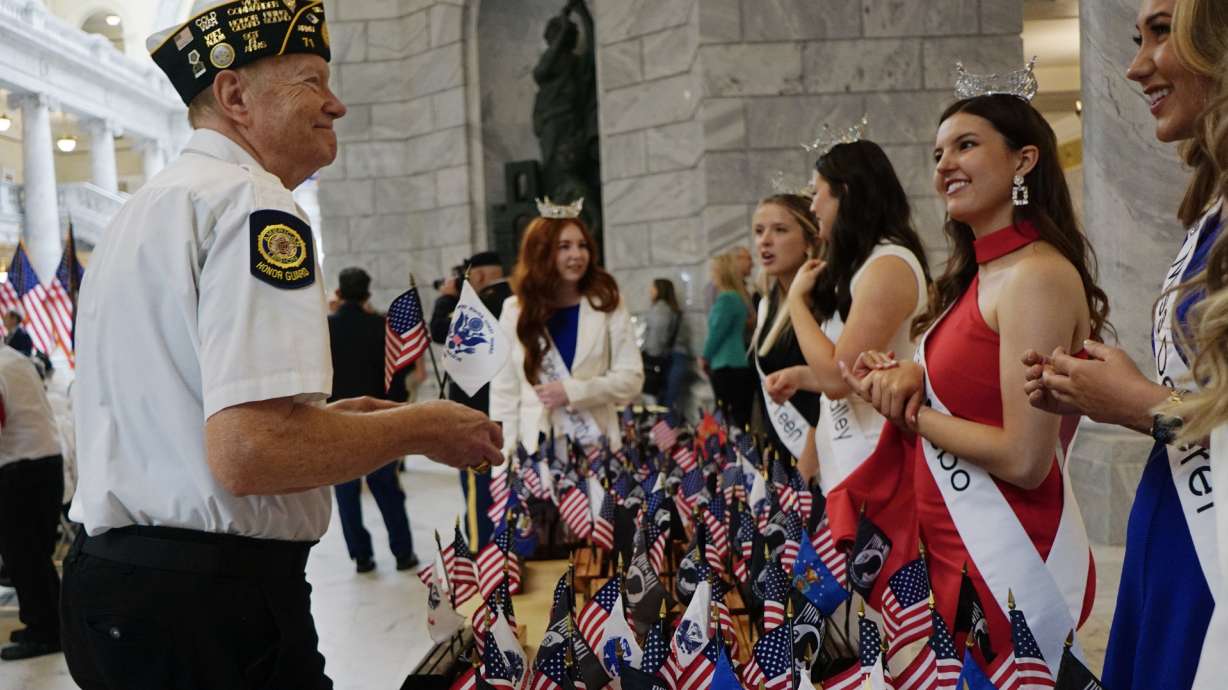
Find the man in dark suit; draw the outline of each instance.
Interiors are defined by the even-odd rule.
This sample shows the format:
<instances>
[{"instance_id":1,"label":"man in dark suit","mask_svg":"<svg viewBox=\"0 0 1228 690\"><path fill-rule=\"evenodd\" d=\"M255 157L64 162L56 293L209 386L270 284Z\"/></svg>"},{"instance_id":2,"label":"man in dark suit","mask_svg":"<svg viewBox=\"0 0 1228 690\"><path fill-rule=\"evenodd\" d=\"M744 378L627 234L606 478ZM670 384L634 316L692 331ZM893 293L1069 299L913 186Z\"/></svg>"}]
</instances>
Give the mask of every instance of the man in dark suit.
<instances>
[{"instance_id":1,"label":"man in dark suit","mask_svg":"<svg viewBox=\"0 0 1228 690\"><path fill-rule=\"evenodd\" d=\"M16 310L10 310L2 317L6 334L4 340L5 344L28 357L32 355L33 349L33 342L31 337L25 329L21 326L22 318L21 312Z\"/></svg>"},{"instance_id":2,"label":"man in dark suit","mask_svg":"<svg viewBox=\"0 0 1228 690\"><path fill-rule=\"evenodd\" d=\"M370 277L363 269L350 267L341 271L336 295L339 305L328 321L334 375L331 401L364 396L405 401L404 373L393 381L392 390L386 393L384 387L385 317L373 311L369 304ZM396 461L366 475L367 485L376 501L388 531L390 545L398 571L412 568L419 562L414 553L403 491L399 484ZM375 568L371 538L362 523L359 479L334 486L338 509L349 554L356 563L356 572L368 572Z\"/></svg>"},{"instance_id":3,"label":"man in dark suit","mask_svg":"<svg viewBox=\"0 0 1228 690\"><path fill-rule=\"evenodd\" d=\"M477 253L466 262L469 281L477 292L480 299L496 318L500 317L504 301L513 294L497 253L492 251ZM466 524L470 547L477 551L489 541L494 527L486 513L492 502L490 491L490 475L461 470L460 481L466 500ZM451 277L442 284L439 297L435 302L430 323L431 338L436 344L443 344L447 337L453 312L459 300L461 285L457 278ZM489 413L489 385L483 387L473 396L468 396L459 386L449 381L447 391L448 399L485 413Z\"/></svg>"}]
</instances>

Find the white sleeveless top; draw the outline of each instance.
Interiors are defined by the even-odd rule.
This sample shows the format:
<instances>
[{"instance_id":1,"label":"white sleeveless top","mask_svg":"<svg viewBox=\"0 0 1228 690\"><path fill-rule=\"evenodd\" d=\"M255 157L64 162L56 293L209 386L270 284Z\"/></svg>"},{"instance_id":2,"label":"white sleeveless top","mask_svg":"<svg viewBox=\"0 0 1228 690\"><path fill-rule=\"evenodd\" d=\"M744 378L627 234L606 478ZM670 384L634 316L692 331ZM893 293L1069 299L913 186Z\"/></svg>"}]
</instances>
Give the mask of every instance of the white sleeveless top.
<instances>
[{"instance_id":1,"label":"white sleeveless top","mask_svg":"<svg viewBox=\"0 0 1228 690\"><path fill-rule=\"evenodd\" d=\"M825 493L849 475L875 446L885 420L872 406L853 394L841 400L831 400L824 394L820 419L815 436L820 468L820 486ZM886 349L893 352L898 361L912 360L916 342L910 337L910 327L914 318L925 312L928 305L928 291L923 269L912 251L900 245L883 243L874 248L850 281L850 292L855 292L858 282L870 264L882 257L893 256L905 261L913 273L917 284L918 298L913 310L892 336ZM859 443L846 444L838 451L833 442L834 435L845 433L844 421L832 424L833 417L847 417L848 428L857 430L864 440ZM837 343L845 325L838 312L821 324L822 331L833 343Z\"/></svg>"}]
</instances>

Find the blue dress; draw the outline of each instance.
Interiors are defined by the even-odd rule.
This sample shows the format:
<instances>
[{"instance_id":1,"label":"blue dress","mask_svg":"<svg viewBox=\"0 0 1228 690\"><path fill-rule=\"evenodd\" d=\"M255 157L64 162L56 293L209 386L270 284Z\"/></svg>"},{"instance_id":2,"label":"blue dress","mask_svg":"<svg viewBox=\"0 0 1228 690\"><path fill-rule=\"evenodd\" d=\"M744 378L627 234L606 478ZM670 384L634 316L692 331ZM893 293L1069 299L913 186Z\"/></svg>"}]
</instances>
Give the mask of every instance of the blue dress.
<instances>
[{"instance_id":1,"label":"blue dress","mask_svg":"<svg viewBox=\"0 0 1228 690\"><path fill-rule=\"evenodd\" d=\"M547 319L547 329L565 364L569 370L573 367L578 337L580 304L558 309Z\"/></svg>"},{"instance_id":2,"label":"blue dress","mask_svg":"<svg viewBox=\"0 0 1228 690\"><path fill-rule=\"evenodd\" d=\"M1126 538L1126 550L1116 609L1108 643L1103 678L1104 686L1111 690L1189 689L1192 685L1215 602L1203 574L1173 480L1165 446L1157 443L1149 456L1129 519ZM1183 276L1185 281L1202 270L1222 224L1212 217L1201 230L1193 259ZM1188 310L1204 296L1195 293L1178 305L1176 313L1177 324L1184 324Z\"/></svg>"}]
</instances>

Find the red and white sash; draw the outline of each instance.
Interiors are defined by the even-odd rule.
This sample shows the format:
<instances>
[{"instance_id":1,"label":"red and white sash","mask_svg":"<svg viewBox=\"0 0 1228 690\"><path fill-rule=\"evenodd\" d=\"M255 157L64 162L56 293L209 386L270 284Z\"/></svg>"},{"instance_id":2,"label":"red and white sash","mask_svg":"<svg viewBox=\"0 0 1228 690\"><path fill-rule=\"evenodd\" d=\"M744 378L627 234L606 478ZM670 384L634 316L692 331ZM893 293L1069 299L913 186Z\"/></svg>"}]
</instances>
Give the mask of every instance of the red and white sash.
<instances>
[{"instance_id":1,"label":"red and white sash","mask_svg":"<svg viewBox=\"0 0 1228 690\"><path fill-rule=\"evenodd\" d=\"M1216 610L1205 638L1194 688L1221 688L1228 673L1228 615L1221 604L1225 602L1220 556L1217 541L1216 513L1213 493L1211 451L1201 446L1178 447L1170 444L1166 449L1173 480L1202 571L1216 604ZM1176 347L1173 330L1178 294L1176 289L1194 257L1203 225L1221 212L1221 202L1189 229L1185 243L1166 276L1163 286L1162 297L1153 314L1152 342L1158 380L1164 385L1175 388L1191 384L1192 379L1189 368Z\"/></svg>"},{"instance_id":2,"label":"red and white sash","mask_svg":"<svg viewBox=\"0 0 1228 690\"><path fill-rule=\"evenodd\" d=\"M1008 593L1013 592L1018 607L1027 614L1029 626L1052 672L1056 676L1067 634L1077 627L1084 603L1089 576L1090 549L1082 517L1073 493L1067 454L1073 440L1073 424L1065 424L1056 448L1057 460L1063 472L1063 507L1058 529L1047 559L1042 559L1017 516L990 474L979 466L938 447L922 437L926 462L941 492L950 515L972 560L983 577L1003 615L1009 617L1007 609ZM925 382L930 404L939 413L952 414L933 389L927 368ZM918 344L913 359L925 367L925 348L931 327Z\"/></svg>"},{"instance_id":3,"label":"red and white sash","mask_svg":"<svg viewBox=\"0 0 1228 690\"><path fill-rule=\"evenodd\" d=\"M804 452L807 436L812 428L798 409L789 401L779 404L775 403L768 393L766 386L766 376L761 366L758 355L758 347L759 335L765 325L768 309L768 297L760 300L757 316L757 326L752 338L753 348L752 355L760 381L767 414L777 435L794 457L801 458ZM782 304L780 308L784 309L787 306Z\"/></svg>"}]
</instances>

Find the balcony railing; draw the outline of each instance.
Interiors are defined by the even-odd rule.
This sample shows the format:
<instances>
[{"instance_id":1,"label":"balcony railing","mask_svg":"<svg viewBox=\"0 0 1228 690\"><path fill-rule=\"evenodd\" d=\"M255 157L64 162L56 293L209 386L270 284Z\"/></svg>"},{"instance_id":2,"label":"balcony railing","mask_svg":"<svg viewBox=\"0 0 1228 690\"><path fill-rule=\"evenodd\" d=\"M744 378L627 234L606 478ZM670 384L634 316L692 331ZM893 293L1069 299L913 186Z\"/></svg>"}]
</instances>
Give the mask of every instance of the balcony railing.
<instances>
[{"instance_id":1,"label":"balcony railing","mask_svg":"<svg viewBox=\"0 0 1228 690\"><path fill-rule=\"evenodd\" d=\"M60 218L61 232L66 232L69 222L73 222L75 238L86 250L96 245L105 229L129 196L122 193L117 194L108 192L88 182L59 184L57 188L58 206ZM0 182L0 245L10 246L18 242L24 222L22 185L10 182Z\"/></svg>"}]
</instances>

